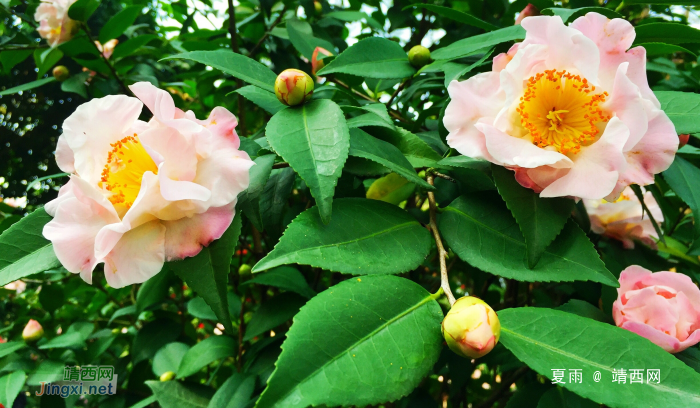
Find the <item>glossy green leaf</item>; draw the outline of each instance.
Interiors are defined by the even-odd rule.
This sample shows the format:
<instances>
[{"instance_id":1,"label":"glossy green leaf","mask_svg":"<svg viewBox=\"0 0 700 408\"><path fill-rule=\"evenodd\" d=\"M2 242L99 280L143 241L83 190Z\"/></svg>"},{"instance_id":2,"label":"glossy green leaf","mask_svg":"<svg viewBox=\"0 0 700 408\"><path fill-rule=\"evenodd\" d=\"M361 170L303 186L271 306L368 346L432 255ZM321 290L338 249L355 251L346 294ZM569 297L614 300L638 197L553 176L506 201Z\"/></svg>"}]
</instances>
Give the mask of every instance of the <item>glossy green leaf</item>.
<instances>
[{"instance_id":1,"label":"glossy green leaf","mask_svg":"<svg viewBox=\"0 0 700 408\"><path fill-rule=\"evenodd\" d=\"M139 314L150 306L162 302L168 293L170 278L172 274L166 265L160 272L142 284L137 292L136 301L136 309L135 313Z\"/></svg>"},{"instance_id":2,"label":"glossy green leaf","mask_svg":"<svg viewBox=\"0 0 700 408\"><path fill-rule=\"evenodd\" d=\"M98 0L78 0L71 5L68 11L68 15L71 19L79 21L86 22L99 6L101 2Z\"/></svg>"},{"instance_id":3,"label":"glossy green leaf","mask_svg":"<svg viewBox=\"0 0 700 408\"><path fill-rule=\"evenodd\" d=\"M27 378L26 373L20 370L21 371L15 371L9 374L0 377L0 404L6 407L13 407L13 404L16 398L21 391Z\"/></svg>"},{"instance_id":4,"label":"glossy green leaf","mask_svg":"<svg viewBox=\"0 0 700 408\"><path fill-rule=\"evenodd\" d=\"M700 375L655 344L636 334L614 326L560 311L542 308L520 308L503 310L498 313L502 328L500 342L535 371L548 378L553 378L553 369L582 369L583 382L571 383L566 375L562 386L579 395L612 408L667 407L690 408L700 405ZM644 369L644 384L631 384L629 377L626 384L613 383L613 370L630 369ZM660 369L660 384L647 383L646 369ZM600 383L593 381L595 371L601 373Z\"/></svg>"},{"instance_id":5,"label":"glossy green leaf","mask_svg":"<svg viewBox=\"0 0 700 408\"><path fill-rule=\"evenodd\" d=\"M197 296L187 303L187 311L193 316L201 319L217 321L216 315L211 308L202 297ZM233 292L229 291L227 294L229 314L235 321L240 312L241 304L240 298Z\"/></svg>"},{"instance_id":6,"label":"glossy green leaf","mask_svg":"<svg viewBox=\"0 0 700 408\"><path fill-rule=\"evenodd\" d=\"M414 4L413 7L426 9L446 18L465 24L482 29L486 31L491 31L499 29L499 27L484 21L470 14L459 11L452 8L445 7L432 4Z\"/></svg>"},{"instance_id":7,"label":"glossy green leaf","mask_svg":"<svg viewBox=\"0 0 700 408\"><path fill-rule=\"evenodd\" d=\"M390 173L373 181L366 192L366 198L376 200L383 201L394 205L398 205L402 202L408 199L415 190L415 185L410 182L396 173Z\"/></svg>"},{"instance_id":8,"label":"glossy green leaf","mask_svg":"<svg viewBox=\"0 0 700 408\"><path fill-rule=\"evenodd\" d=\"M203 340L192 347L183 356L177 371L177 378L184 378L194 374L214 361L237 355L238 346L236 342L232 337L226 336L212 336Z\"/></svg>"},{"instance_id":9,"label":"glossy green leaf","mask_svg":"<svg viewBox=\"0 0 700 408\"><path fill-rule=\"evenodd\" d=\"M427 189L433 190L435 188L418 176L410 162L406 159L398 148L389 143L371 136L365 132L359 129L350 129L350 147L349 154L352 156L366 158L382 165L395 172L409 181Z\"/></svg>"},{"instance_id":10,"label":"glossy green leaf","mask_svg":"<svg viewBox=\"0 0 700 408\"><path fill-rule=\"evenodd\" d=\"M37 79L41 79L55 64L63 58L63 53L60 49L56 48L51 48L47 49L39 49L35 50L34 57L37 68Z\"/></svg>"},{"instance_id":11,"label":"glossy green leaf","mask_svg":"<svg viewBox=\"0 0 700 408\"><path fill-rule=\"evenodd\" d=\"M163 374L170 371L177 374L180 365L186 353L190 350L190 346L186 344L177 342L172 342L164 346L157 351L153 359L152 369L154 374L159 377Z\"/></svg>"},{"instance_id":12,"label":"glossy green leaf","mask_svg":"<svg viewBox=\"0 0 700 408\"><path fill-rule=\"evenodd\" d=\"M274 115L279 111L285 108L285 105L279 101L274 93L253 85L249 85L244 87L240 88L235 91L247 99L260 107L269 113Z\"/></svg>"},{"instance_id":13,"label":"glossy green leaf","mask_svg":"<svg viewBox=\"0 0 700 408\"><path fill-rule=\"evenodd\" d=\"M681 44L700 43L700 30L694 28L690 26L682 24L667 22L652 22L654 23L643 24L635 27L636 36L635 39L635 44L654 42L659 42L669 44Z\"/></svg>"},{"instance_id":14,"label":"glossy green leaf","mask_svg":"<svg viewBox=\"0 0 700 408\"><path fill-rule=\"evenodd\" d=\"M544 394L539 401L537 408L599 408L600 405L589 400L583 398L563 388L557 387L551 389Z\"/></svg>"},{"instance_id":15,"label":"glossy green leaf","mask_svg":"<svg viewBox=\"0 0 700 408\"><path fill-rule=\"evenodd\" d=\"M395 131L391 131L383 129L377 131L373 131L372 135L377 137L392 144L398 148L408 160L414 168L427 167L431 167L435 165L437 161L441 160L442 156L433 149L424 141L416 135L400 127L396 127Z\"/></svg>"},{"instance_id":16,"label":"glossy green leaf","mask_svg":"<svg viewBox=\"0 0 700 408\"><path fill-rule=\"evenodd\" d=\"M605 267L592 244L576 224L570 220L557 238L546 249L537 265L533 269L528 268L527 261L526 243L515 220L499 196L489 192L483 192L478 195L463 195L451 203L441 215L439 219L439 228L448 244L461 259L480 269L493 274L523 281L561 281L588 280L615 287L619 286L617 280Z\"/></svg>"},{"instance_id":17,"label":"glossy green leaf","mask_svg":"<svg viewBox=\"0 0 700 408\"><path fill-rule=\"evenodd\" d=\"M611 19L616 18L623 18L620 14L611 9L600 7L585 7L573 9L565 8L553 8L555 7L542 10L542 15L555 15L561 17L564 23L568 23L572 22L577 18L585 15L590 12L601 14Z\"/></svg>"},{"instance_id":18,"label":"glossy green leaf","mask_svg":"<svg viewBox=\"0 0 700 408\"><path fill-rule=\"evenodd\" d=\"M588 318L605 323L614 324L612 317L606 314L600 309L585 301L576 299L573 299L555 309L575 314L579 316Z\"/></svg>"},{"instance_id":19,"label":"glossy green leaf","mask_svg":"<svg viewBox=\"0 0 700 408\"><path fill-rule=\"evenodd\" d=\"M397 42L378 37L369 37L358 42L343 52L319 71L318 75L323 76L333 73L344 73L369 78L385 79L392 78L404 78L412 76L416 71L410 64L406 53Z\"/></svg>"},{"instance_id":20,"label":"glossy green leaf","mask_svg":"<svg viewBox=\"0 0 700 408\"><path fill-rule=\"evenodd\" d=\"M673 123L677 133L682 134L696 133L700 132L700 95L688 92L660 91L654 92L661 104L661 108Z\"/></svg>"},{"instance_id":21,"label":"glossy green leaf","mask_svg":"<svg viewBox=\"0 0 700 408\"><path fill-rule=\"evenodd\" d=\"M257 157L254 161L255 165L250 168L249 173L249 183L248 188L239 194L238 199L237 207L241 209L247 217L259 231L263 231L263 220L261 216L260 205L260 198L272 171L272 167L275 161L276 155L272 154Z\"/></svg>"},{"instance_id":22,"label":"glossy green leaf","mask_svg":"<svg viewBox=\"0 0 700 408\"><path fill-rule=\"evenodd\" d=\"M314 37L312 30L311 25L304 21L295 18L286 20L286 26L289 38L295 48L305 57L309 60L311 60L314 50L318 47L324 48L330 52L335 52L335 47L329 41Z\"/></svg>"},{"instance_id":23,"label":"glossy green leaf","mask_svg":"<svg viewBox=\"0 0 700 408\"><path fill-rule=\"evenodd\" d=\"M678 52L682 52L687 53L697 58L697 53L678 45L668 44L656 42L651 42L647 43L638 44L639 46L643 46L646 50L648 57L663 55L667 55L672 54Z\"/></svg>"},{"instance_id":24,"label":"glossy green leaf","mask_svg":"<svg viewBox=\"0 0 700 408\"><path fill-rule=\"evenodd\" d=\"M251 84L274 93L274 83L276 79L276 75L266 66L248 57L223 49L225 50L207 51L195 51L179 54L164 58L165 60L170 59L187 59L207 65L224 72Z\"/></svg>"},{"instance_id":25,"label":"glossy green leaf","mask_svg":"<svg viewBox=\"0 0 700 408\"><path fill-rule=\"evenodd\" d=\"M359 274L379 274L400 273L411 270L420 265L427 255L432 244L430 233L412 217L400 208L380 201L355 198L346 198L334 201L334 210L336 214L328 225L323 224L316 207L308 209L293 220L274 249L253 268L253 272L265 270L280 265L298 263L344 273Z\"/></svg>"},{"instance_id":26,"label":"glossy green leaf","mask_svg":"<svg viewBox=\"0 0 700 408\"><path fill-rule=\"evenodd\" d=\"M25 347L26 347L26 344L22 342L16 341L11 341L4 343L0 343L0 358L4 357L12 353Z\"/></svg>"},{"instance_id":27,"label":"glossy green leaf","mask_svg":"<svg viewBox=\"0 0 700 408\"><path fill-rule=\"evenodd\" d=\"M38 209L4 231L0 236L0 287L27 276L60 266L59 262L55 255L51 242L45 239L42 234L44 225L52 219L43 209Z\"/></svg>"},{"instance_id":28,"label":"glossy green leaf","mask_svg":"<svg viewBox=\"0 0 700 408\"><path fill-rule=\"evenodd\" d=\"M214 395L209 404L208 408L245 408L252 397L256 384L256 380L255 376L249 376L239 373L235 373L224 382Z\"/></svg>"},{"instance_id":29,"label":"glossy green leaf","mask_svg":"<svg viewBox=\"0 0 700 408\"><path fill-rule=\"evenodd\" d=\"M194 257L186 258L182 261L172 262L167 265L200 296L205 300L229 333L233 332L227 294L227 284L231 261L240 234L242 223L240 214L236 214L231 224L221 238L213 243L208 247L202 248L201 252Z\"/></svg>"},{"instance_id":30,"label":"glossy green leaf","mask_svg":"<svg viewBox=\"0 0 700 408\"><path fill-rule=\"evenodd\" d=\"M30 82L11 88L5 90L0 92L0 96L15 94L16 93L33 89L55 81L57 80L53 76L49 76L49 77Z\"/></svg>"},{"instance_id":31,"label":"glossy green leaf","mask_svg":"<svg viewBox=\"0 0 700 408\"><path fill-rule=\"evenodd\" d=\"M279 266L262 273L256 274L253 279L246 281L245 284L255 284L271 286L285 290L294 292L307 298L311 298L317 294L309 285L304 277L296 268L288 266Z\"/></svg>"},{"instance_id":32,"label":"glossy green leaf","mask_svg":"<svg viewBox=\"0 0 700 408\"><path fill-rule=\"evenodd\" d=\"M700 351L696 345L687 349L682 352L674 354L675 357L682 361L697 372L700 373Z\"/></svg>"},{"instance_id":33,"label":"glossy green leaf","mask_svg":"<svg viewBox=\"0 0 700 408\"><path fill-rule=\"evenodd\" d=\"M349 145L349 131L341 109L331 100L315 100L296 108L287 108L274 115L267 124L266 135L271 147L304 179L316 201L316 205L320 210L322 221L327 224L331 219L332 202L336 184L348 155Z\"/></svg>"},{"instance_id":34,"label":"glossy green leaf","mask_svg":"<svg viewBox=\"0 0 700 408\"><path fill-rule=\"evenodd\" d=\"M305 299L291 292L287 292L276 296L264 302L251 318L247 325L244 340L250 340L278 326L291 319L305 303Z\"/></svg>"},{"instance_id":35,"label":"glossy green leaf","mask_svg":"<svg viewBox=\"0 0 700 408\"><path fill-rule=\"evenodd\" d=\"M125 30L133 24L138 16L142 14L143 6L137 5L124 8L108 20L104 25L100 31L99 38L100 43L104 44L108 41L116 38L123 34Z\"/></svg>"},{"instance_id":36,"label":"glossy green leaf","mask_svg":"<svg viewBox=\"0 0 700 408\"><path fill-rule=\"evenodd\" d=\"M525 241L526 245L528 267L533 269L548 246L562 230L570 217L575 205L574 200L569 198L542 198L531 189L524 188L517 181L513 172L501 166L492 165L492 174L499 192L518 224Z\"/></svg>"},{"instance_id":37,"label":"glossy green leaf","mask_svg":"<svg viewBox=\"0 0 700 408\"><path fill-rule=\"evenodd\" d=\"M116 319L122 316L131 315L135 314L137 309L136 310L136 305L132 305L121 308L115 311L112 315L108 323L108 325L110 324Z\"/></svg>"},{"instance_id":38,"label":"glossy green leaf","mask_svg":"<svg viewBox=\"0 0 700 408\"><path fill-rule=\"evenodd\" d=\"M690 207L696 220L700 211L700 170L688 161L680 157L676 157L670 167L663 173L664 179L678 196ZM688 252L688 255L700 255L700 222L694 222L695 232L695 239Z\"/></svg>"},{"instance_id":39,"label":"glossy green leaf","mask_svg":"<svg viewBox=\"0 0 700 408\"><path fill-rule=\"evenodd\" d=\"M157 401L161 408L207 408L210 398L209 394L191 384L185 384L175 381L159 382L161 381L146 381L146 385L152 390Z\"/></svg>"},{"instance_id":40,"label":"glossy green leaf","mask_svg":"<svg viewBox=\"0 0 700 408\"><path fill-rule=\"evenodd\" d=\"M448 87L453 80L460 80L465 75L474 69L479 67L493 54L493 49L485 49L476 52L483 51L483 55L475 62L469 65L456 63L449 61L445 62L441 67L445 75L444 82L445 87ZM438 62L443 62L446 60L442 60Z\"/></svg>"},{"instance_id":41,"label":"glossy green leaf","mask_svg":"<svg viewBox=\"0 0 700 408\"><path fill-rule=\"evenodd\" d=\"M514 26L500 29L483 34L470 37L457 41L447 46L434 51L431 55L434 60L451 60L461 58L486 47L491 47L505 42L524 39L525 37L525 31L519 24Z\"/></svg>"},{"instance_id":42,"label":"glossy green leaf","mask_svg":"<svg viewBox=\"0 0 700 408\"><path fill-rule=\"evenodd\" d=\"M129 56L136 52L143 47L154 40L159 39L158 35L152 34L143 34L132 38L124 42L119 44L115 47L111 58L115 60Z\"/></svg>"},{"instance_id":43,"label":"glossy green leaf","mask_svg":"<svg viewBox=\"0 0 700 408\"><path fill-rule=\"evenodd\" d=\"M282 218L287 207L287 199L291 193L294 182L296 178L296 172L291 168L285 168L281 169L273 169L270 177L263 191L260 203L260 208L265 228L268 234L277 238L282 235L283 230L282 225Z\"/></svg>"},{"instance_id":44,"label":"glossy green leaf","mask_svg":"<svg viewBox=\"0 0 700 408\"><path fill-rule=\"evenodd\" d=\"M297 315L284 343L275 370L257 404L257 408L279 407L302 408L310 405L345 406L365 406L393 400L409 393L431 369L439 355L443 341L440 331L440 325L443 315L440 307L430 294L419 285L409 280L392 276L369 276L350 279L330 288L309 301Z\"/></svg>"},{"instance_id":45,"label":"glossy green leaf","mask_svg":"<svg viewBox=\"0 0 700 408\"><path fill-rule=\"evenodd\" d=\"M165 345L174 341L180 334L182 330L182 325L172 320L165 318L160 318L144 325L136 334L130 353L134 364L147 359L153 358L158 350Z\"/></svg>"},{"instance_id":46,"label":"glossy green leaf","mask_svg":"<svg viewBox=\"0 0 700 408\"><path fill-rule=\"evenodd\" d=\"M87 99L88 97L87 87L85 84L86 80L90 77L90 72L83 72L73 75L66 80L61 83L61 91L75 93Z\"/></svg>"}]
</instances>

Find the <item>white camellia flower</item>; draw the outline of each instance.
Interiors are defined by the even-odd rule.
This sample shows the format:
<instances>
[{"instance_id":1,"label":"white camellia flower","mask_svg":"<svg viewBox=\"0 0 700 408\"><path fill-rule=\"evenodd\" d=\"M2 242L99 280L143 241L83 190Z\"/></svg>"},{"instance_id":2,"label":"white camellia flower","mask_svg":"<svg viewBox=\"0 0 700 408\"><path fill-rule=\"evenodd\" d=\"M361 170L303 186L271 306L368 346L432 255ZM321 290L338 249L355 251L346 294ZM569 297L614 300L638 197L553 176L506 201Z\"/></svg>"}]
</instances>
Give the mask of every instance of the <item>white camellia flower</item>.
<instances>
[{"instance_id":1,"label":"white camellia flower","mask_svg":"<svg viewBox=\"0 0 700 408\"><path fill-rule=\"evenodd\" d=\"M94 99L80 106L63 124L63 133L58 142L56 153L57 163L62 170L73 174L69 182L62 187L57 198L46 205L46 211L55 218L45 226L43 233L53 244L57 256L66 269L81 276L86 282L91 283L93 270L98 263L103 263L107 282L114 288L145 281L159 272L165 262L198 255L202 247L221 237L232 222L237 195L248 187L249 168L254 164L246 153L239 149L240 141L235 131L237 120L228 110L217 106L206 120L198 120L191 111L184 112L176 107L170 94L143 81L129 87L139 99L122 95ZM149 123L138 120L144 104L154 115Z\"/></svg>"}]
</instances>

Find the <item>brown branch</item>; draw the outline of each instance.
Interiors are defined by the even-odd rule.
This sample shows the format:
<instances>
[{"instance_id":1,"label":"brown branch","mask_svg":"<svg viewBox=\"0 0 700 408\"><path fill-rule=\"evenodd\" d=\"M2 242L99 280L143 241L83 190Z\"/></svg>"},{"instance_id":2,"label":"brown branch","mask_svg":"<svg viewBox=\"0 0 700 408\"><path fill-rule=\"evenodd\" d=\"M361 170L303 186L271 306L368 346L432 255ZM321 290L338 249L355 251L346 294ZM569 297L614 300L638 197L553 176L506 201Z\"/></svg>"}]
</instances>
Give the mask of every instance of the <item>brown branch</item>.
<instances>
[{"instance_id":1,"label":"brown branch","mask_svg":"<svg viewBox=\"0 0 700 408\"><path fill-rule=\"evenodd\" d=\"M285 162L281 162L283 163L275 163L272 168L275 169L290 167L289 163Z\"/></svg>"},{"instance_id":2,"label":"brown branch","mask_svg":"<svg viewBox=\"0 0 700 408\"><path fill-rule=\"evenodd\" d=\"M403 90L406 85L410 80L410 78L405 80L404 80L395 91L394 91L389 100L386 104L387 108L391 109L391 105L393 101L401 90Z\"/></svg>"},{"instance_id":3,"label":"brown branch","mask_svg":"<svg viewBox=\"0 0 700 408\"><path fill-rule=\"evenodd\" d=\"M429 212L430 216L430 229L433 234L438 250L438 254L440 262L441 278L441 287L446 295L451 305L455 304L455 298L452 292L449 284L449 280L447 272L446 259L447 254L445 250L437 227L436 218L436 206L434 193L431 191L427 191L430 210ZM430 185L434 185L433 173L427 173L427 181Z\"/></svg>"},{"instance_id":4,"label":"brown branch","mask_svg":"<svg viewBox=\"0 0 700 408\"><path fill-rule=\"evenodd\" d=\"M236 21L235 8L232 0L228 0L228 6L229 24L228 29L231 39L231 47L234 52L240 53L237 36Z\"/></svg>"},{"instance_id":5,"label":"brown branch","mask_svg":"<svg viewBox=\"0 0 700 408\"><path fill-rule=\"evenodd\" d=\"M105 56L103 52L99 48L92 37L88 27L85 23L81 23L81 27L85 32L90 42L93 46L109 69L111 73L115 78L119 84L125 94L129 95L134 96L133 94L118 75L114 67Z\"/></svg>"}]
</instances>

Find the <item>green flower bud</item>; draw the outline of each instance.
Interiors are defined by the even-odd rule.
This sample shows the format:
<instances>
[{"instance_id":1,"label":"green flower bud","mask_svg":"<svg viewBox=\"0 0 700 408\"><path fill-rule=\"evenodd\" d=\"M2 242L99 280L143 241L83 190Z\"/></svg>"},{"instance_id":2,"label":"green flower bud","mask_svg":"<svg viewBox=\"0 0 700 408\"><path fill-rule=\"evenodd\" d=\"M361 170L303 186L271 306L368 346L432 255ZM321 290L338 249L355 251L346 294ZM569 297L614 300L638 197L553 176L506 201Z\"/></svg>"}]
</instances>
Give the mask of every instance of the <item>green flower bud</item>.
<instances>
[{"instance_id":1,"label":"green flower bud","mask_svg":"<svg viewBox=\"0 0 700 408\"><path fill-rule=\"evenodd\" d=\"M420 68L424 66L429 63L431 59L430 52L427 48L421 45L415 45L408 53L409 62L416 68Z\"/></svg>"},{"instance_id":2,"label":"green flower bud","mask_svg":"<svg viewBox=\"0 0 700 408\"><path fill-rule=\"evenodd\" d=\"M499 341L500 335L500 322L496 314L490 306L480 299L473 297L462 297L455 302L443 321L442 326L443 335L449 348L458 355L469 358L479 358L489 353Z\"/></svg>"},{"instance_id":3,"label":"green flower bud","mask_svg":"<svg viewBox=\"0 0 700 408\"><path fill-rule=\"evenodd\" d=\"M323 10L322 4L318 1L314 1L314 7L316 15L321 15Z\"/></svg>"},{"instance_id":4,"label":"green flower bud","mask_svg":"<svg viewBox=\"0 0 700 408\"><path fill-rule=\"evenodd\" d=\"M171 371L167 371L160 376L160 381L162 382L166 382L171 380L175 377L175 373Z\"/></svg>"},{"instance_id":5,"label":"green flower bud","mask_svg":"<svg viewBox=\"0 0 700 408\"><path fill-rule=\"evenodd\" d=\"M70 73L66 66L60 65L54 68L52 72L55 79L60 82L64 81L69 78L70 74Z\"/></svg>"},{"instance_id":6,"label":"green flower bud","mask_svg":"<svg viewBox=\"0 0 700 408\"><path fill-rule=\"evenodd\" d=\"M250 275L252 268L251 266L247 264L244 264L240 266L238 272L240 276L246 276Z\"/></svg>"},{"instance_id":7,"label":"green flower bud","mask_svg":"<svg viewBox=\"0 0 700 408\"><path fill-rule=\"evenodd\" d=\"M39 322L31 318L23 330L22 336L25 341L29 343L37 341L44 336L44 332L43 328Z\"/></svg>"},{"instance_id":8,"label":"green flower bud","mask_svg":"<svg viewBox=\"0 0 700 408\"><path fill-rule=\"evenodd\" d=\"M314 89L314 82L310 76L302 71L295 69L288 69L279 74L275 82L275 93L278 99L284 104L290 106L294 106L302 104L310 99Z\"/></svg>"}]
</instances>

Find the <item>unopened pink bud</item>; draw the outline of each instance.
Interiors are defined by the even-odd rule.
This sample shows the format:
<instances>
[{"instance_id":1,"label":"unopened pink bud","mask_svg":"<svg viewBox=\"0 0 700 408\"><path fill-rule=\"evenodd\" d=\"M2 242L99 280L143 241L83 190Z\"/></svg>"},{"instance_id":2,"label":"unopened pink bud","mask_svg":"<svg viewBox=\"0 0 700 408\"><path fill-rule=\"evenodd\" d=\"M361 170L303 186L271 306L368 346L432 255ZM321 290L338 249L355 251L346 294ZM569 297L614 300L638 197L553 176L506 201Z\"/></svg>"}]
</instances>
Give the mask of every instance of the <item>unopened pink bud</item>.
<instances>
[{"instance_id":1,"label":"unopened pink bud","mask_svg":"<svg viewBox=\"0 0 700 408\"><path fill-rule=\"evenodd\" d=\"M275 82L275 93L278 99L284 104L290 106L294 106L302 104L310 99L314 89L314 82L308 74L296 69L288 69L279 74Z\"/></svg>"},{"instance_id":2,"label":"unopened pink bud","mask_svg":"<svg viewBox=\"0 0 700 408\"><path fill-rule=\"evenodd\" d=\"M44 335L44 331L42 327L39 322L31 318L23 330L22 335L23 339L27 342L34 342L40 339Z\"/></svg>"},{"instance_id":3,"label":"unopened pink bud","mask_svg":"<svg viewBox=\"0 0 700 408\"><path fill-rule=\"evenodd\" d=\"M455 302L443 321L442 326L443 335L449 348L460 356L471 358L479 358L489 353L499 341L500 335L500 322L496 314L490 306L480 299L473 297L462 297Z\"/></svg>"}]
</instances>

